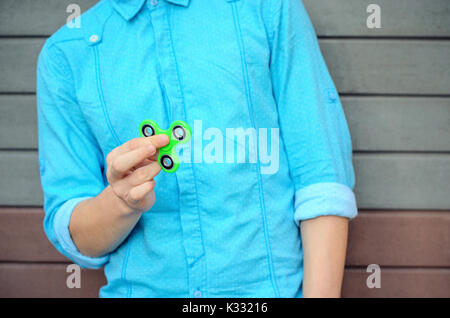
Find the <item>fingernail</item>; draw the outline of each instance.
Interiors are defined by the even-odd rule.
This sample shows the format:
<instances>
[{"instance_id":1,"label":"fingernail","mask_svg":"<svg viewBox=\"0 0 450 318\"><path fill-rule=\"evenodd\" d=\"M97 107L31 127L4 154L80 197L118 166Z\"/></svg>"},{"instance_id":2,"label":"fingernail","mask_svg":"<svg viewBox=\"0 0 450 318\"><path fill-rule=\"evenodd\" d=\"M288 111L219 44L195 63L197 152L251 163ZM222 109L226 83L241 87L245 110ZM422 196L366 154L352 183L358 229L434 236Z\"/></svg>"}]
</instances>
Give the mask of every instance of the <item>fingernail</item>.
<instances>
[{"instance_id":1,"label":"fingernail","mask_svg":"<svg viewBox=\"0 0 450 318\"><path fill-rule=\"evenodd\" d=\"M153 153L157 150L156 149L153 145L149 145L148 148L151 153Z\"/></svg>"}]
</instances>

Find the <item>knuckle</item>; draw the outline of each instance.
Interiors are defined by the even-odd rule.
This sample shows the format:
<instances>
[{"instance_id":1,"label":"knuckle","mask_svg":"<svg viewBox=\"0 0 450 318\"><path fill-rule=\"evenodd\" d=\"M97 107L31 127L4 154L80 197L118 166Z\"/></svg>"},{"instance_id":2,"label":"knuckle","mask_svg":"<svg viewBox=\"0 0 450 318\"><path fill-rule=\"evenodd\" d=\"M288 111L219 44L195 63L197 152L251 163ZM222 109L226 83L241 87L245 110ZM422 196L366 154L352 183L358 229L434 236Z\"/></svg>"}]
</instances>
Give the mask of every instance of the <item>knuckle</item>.
<instances>
[{"instance_id":1,"label":"knuckle","mask_svg":"<svg viewBox=\"0 0 450 318\"><path fill-rule=\"evenodd\" d=\"M127 197L125 201L129 204L127 205L134 206L137 202L138 200L133 193L129 193L127 196Z\"/></svg>"},{"instance_id":2,"label":"knuckle","mask_svg":"<svg viewBox=\"0 0 450 318\"><path fill-rule=\"evenodd\" d=\"M129 150L136 149L139 145L139 138L135 138L128 141L128 148Z\"/></svg>"},{"instance_id":3,"label":"knuckle","mask_svg":"<svg viewBox=\"0 0 450 318\"><path fill-rule=\"evenodd\" d=\"M110 166L112 171L117 173L121 173L121 170L120 163L116 160L112 162Z\"/></svg>"},{"instance_id":4,"label":"knuckle","mask_svg":"<svg viewBox=\"0 0 450 318\"><path fill-rule=\"evenodd\" d=\"M136 174L138 179L142 181L144 181L148 179L149 178L149 174L147 170L148 169L144 169L146 168L144 167L141 168L135 171Z\"/></svg>"},{"instance_id":5,"label":"knuckle","mask_svg":"<svg viewBox=\"0 0 450 318\"><path fill-rule=\"evenodd\" d=\"M133 203L137 201L139 201L139 199L135 191L130 191L128 194L128 201L132 202Z\"/></svg>"}]
</instances>

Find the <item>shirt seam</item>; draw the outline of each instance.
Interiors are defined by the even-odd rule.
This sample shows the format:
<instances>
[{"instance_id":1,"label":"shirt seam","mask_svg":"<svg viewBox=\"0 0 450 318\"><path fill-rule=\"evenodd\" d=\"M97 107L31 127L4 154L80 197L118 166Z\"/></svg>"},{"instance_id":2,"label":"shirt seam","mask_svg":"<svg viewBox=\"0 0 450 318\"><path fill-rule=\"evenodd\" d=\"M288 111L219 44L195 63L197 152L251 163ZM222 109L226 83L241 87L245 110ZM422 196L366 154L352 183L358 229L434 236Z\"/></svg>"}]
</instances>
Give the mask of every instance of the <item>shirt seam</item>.
<instances>
[{"instance_id":1,"label":"shirt seam","mask_svg":"<svg viewBox=\"0 0 450 318\"><path fill-rule=\"evenodd\" d=\"M101 105L102 105L103 114L105 118L106 122L106 123L114 138L118 146L121 145L121 141L112 125L108 110L105 102L101 79L100 68L99 53L98 46L94 46L95 67L96 77L97 91L99 95Z\"/></svg>"},{"instance_id":2,"label":"shirt seam","mask_svg":"<svg viewBox=\"0 0 450 318\"><path fill-rule=\"evenodd\" d=\"M130 253L131 246L131 242L128 242L124 257L122 264L121 277L124 281L127 288L126 298L131 298L132 292L132 286L131 282L128 281L127 277L127 273L128 261Z\"/></svg>"},{"instance_id":3,"label":"shirt seam","mask_svg":"<svg viewBox=\"0 0 450 318\"><path fill-rule=\"evenodd\" d=\"M275 19L274 6L273 1L271 1L270 8L270 15L269 28L270 32L269 36L270 50L272 53L274 38L275 40Z\"/></svg>"},{"instance_id":4,"label":"shirt seam","mask_svg":"<svg viewBox=\"0 0 450 318\"><path fill-rule=\"evenodd\" d=\"M256 170L258 182L259 196L260 208L263 225L264 236L267 254L270 277L273 289L276 297L279 297L279 291L276 280L270 242L269 232L265 207L262 181L262 177L260 172L259 157L256 163ZM249 95L250 87L248 76L248 71L246 65L245 50L242 38L242 34L240 26L240 23L235 0L229 4L231 4L232 13L240 52L242 69L244 80L246 100L250 118L253 128L256 129L253 113L251 96ZM256 147L259 147L258 142ZM257 154L259 156L258 151Z\"/></svg>"}]
</instances>

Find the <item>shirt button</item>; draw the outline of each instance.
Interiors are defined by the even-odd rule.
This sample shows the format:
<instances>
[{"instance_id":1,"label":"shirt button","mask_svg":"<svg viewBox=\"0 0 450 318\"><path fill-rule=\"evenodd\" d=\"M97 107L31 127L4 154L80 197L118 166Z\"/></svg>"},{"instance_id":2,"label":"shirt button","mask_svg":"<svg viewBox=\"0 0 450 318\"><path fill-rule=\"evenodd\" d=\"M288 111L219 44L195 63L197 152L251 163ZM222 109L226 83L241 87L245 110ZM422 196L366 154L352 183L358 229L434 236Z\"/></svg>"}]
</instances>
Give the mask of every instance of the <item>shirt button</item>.
<instances>
[{"instance_id":1,"label":"shirt button","mask_svg":"<svg viewBox=\"0 0 450 318\"><path fill-rule=\"evenodd\" d=\"M194 297L196 298L200 298L202 295L201 291L200 290L196 290L194 293Z\"/></svg>"},{"instance_id":2,"label":"shirt button","mask_svg":"<svg viewBox=\"0 0 450 318\"><path fill-rule=\"evenodd\" d=\"M158 0L150 0L150 4L153 6L156 6L158 4Z\"/></svg>"},{"instance_id":3,"label":"shirt button","mask_svg":"<svg viewBox=\"0 0 450 318\"><path fill-rule=\"evenodd\" d=\"M92 42L93 43L97 42L99 38L98 39L98 35L94 34L95 35L91 35L89 39L91 43Z\"/></svg>"},{"instance_id":4,"label":"shirt button","mask_svg":"<svg viewBox=\"0 0 450 318\"><path fill-rule=\"evenodd\" d=\"M336 98L336 94L332 91L329 91L329 98L331 101L335 101L337 97Z\"/></svg>"}]
</instances>

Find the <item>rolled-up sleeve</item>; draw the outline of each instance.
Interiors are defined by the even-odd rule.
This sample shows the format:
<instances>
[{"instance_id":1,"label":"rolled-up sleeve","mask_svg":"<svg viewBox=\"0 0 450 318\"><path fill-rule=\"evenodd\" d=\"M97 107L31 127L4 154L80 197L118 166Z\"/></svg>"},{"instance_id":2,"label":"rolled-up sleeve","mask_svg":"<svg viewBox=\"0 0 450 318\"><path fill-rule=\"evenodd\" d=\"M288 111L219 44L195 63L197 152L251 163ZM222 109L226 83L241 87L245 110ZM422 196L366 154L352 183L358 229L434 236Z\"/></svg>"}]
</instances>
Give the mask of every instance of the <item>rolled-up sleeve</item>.
<instances>
[{"instance_id":1,"label":"rolled-up sleeve","mask_svg":"<svg viewBox=\"0 0 450 318\"><path fill-rule=\"evenodd\" d=\"M358 213L353 189L355 180L352 159L352 146L347 123L337 91L329 73L319 47L316 35L305 8L300 0L273 0L275 4L273 10L273 21L271 39L272 52L270 65L273 85L273 92L278 106L280 129L288 159L290 171L295 185L295 213L294 218L297 224L302 221L324 215L335 215L353 219Z\"/></svg>"},{"instance_id":2,"label":"rolled-up sleeve","mask_svg":"<svg viewBox=\"0 0 450 318\"><path fill-rule=\"evenodd\" d=\"M76 205L82 201L97 195L104 189L105 185L102 173L102 153L95 139L83 117L76 99L74 79L68 62L62 50L55 44L47 42L42 50L38 60L37 77L37 103L39 147L39 162L42 188L44 193L44 208L45 212L44 229L51 243L64 255L82 267L98 268L104 265L109 259L108 255L96 258L89 257L81 254L72 240L69 229L70 218Z\"/></svg>"}]
</instances>

